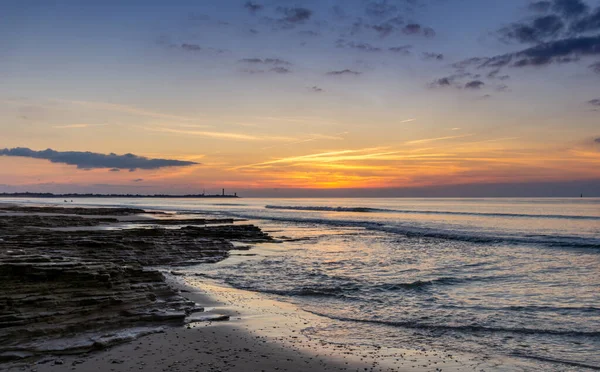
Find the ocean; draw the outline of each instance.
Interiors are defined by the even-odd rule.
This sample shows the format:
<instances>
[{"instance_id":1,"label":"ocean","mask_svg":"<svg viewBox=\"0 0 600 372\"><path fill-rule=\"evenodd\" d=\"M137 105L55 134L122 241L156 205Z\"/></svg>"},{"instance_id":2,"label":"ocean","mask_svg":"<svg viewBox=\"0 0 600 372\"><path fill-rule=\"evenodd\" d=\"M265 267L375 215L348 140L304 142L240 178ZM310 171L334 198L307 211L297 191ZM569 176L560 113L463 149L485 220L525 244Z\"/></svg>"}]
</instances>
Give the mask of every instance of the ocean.
<instances>
[{"instance_id":1,"label":"ocean","mask_svg":"<svg viewBox=\"0 0 600 372\"><path fill-rule=\"evenodd\" d=\"M493 356L508 356L538 362L548 371L600 369L600 198L567 198L359 199L78 199L72 204L128 206L177 212L183 217L200 214L245 218L284 242L257 246L249 256L235 256L216 264L198 266L191 269L195 274L240 289L264 293L279 300L293 303L307 311L336 321L321 327L308 327L303 333L329 341L384 345L388 347L432 347ZM49 199L31 199L26 202L49 203Z\"/></svg>"}]
</instances>

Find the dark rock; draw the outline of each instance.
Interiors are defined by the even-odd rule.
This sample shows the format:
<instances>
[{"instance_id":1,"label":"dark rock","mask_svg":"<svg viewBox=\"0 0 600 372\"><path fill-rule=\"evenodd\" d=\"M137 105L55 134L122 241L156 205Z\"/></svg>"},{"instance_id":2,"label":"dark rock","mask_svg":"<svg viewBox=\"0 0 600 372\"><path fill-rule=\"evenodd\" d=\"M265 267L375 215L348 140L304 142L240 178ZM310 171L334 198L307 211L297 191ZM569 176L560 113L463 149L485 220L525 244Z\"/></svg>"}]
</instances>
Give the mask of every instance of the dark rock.
<instances>
[{"instance_id":1,"label":"dark rock","mask_svg":"<svg viewBox=\"0 0 600 372\"><path fill-rule=\"evenodd\" d=\"M82 227L114 222L113 214L126 215L145 212L137 209L10 207L9 212L53 213L58 215L0 215L0 362L4 362L53 352L53 341L65 339L63 352L85 352L130 340L133 336L126 332L120 335L119 330L143 327L154 327L167 324L182 324L191 321L185 317L207 321L226 320L227 316L211 316L199 314L203 309L180 295L166 283L163 274L156 268L167 266L183 266L219 261L227 257L230 251L236 249L231 240L251 243L272 241L270 237L253 225L186 226L178 229L146 228L104 230L53 230L39 227ZM101 215L108 217L83 217Z\"/></svg>"}]
</instances>

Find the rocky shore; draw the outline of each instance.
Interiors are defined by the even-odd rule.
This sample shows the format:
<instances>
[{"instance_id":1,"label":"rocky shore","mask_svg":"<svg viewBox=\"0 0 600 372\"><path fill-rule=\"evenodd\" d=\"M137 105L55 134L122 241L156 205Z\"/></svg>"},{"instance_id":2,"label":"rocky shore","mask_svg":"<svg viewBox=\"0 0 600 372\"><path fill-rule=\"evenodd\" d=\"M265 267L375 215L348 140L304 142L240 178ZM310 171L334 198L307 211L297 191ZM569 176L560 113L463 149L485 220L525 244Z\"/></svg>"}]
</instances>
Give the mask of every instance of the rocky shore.
<instances>
[{"instance_id":1,"label":"rocky shore","mask_svg":"<svg viewBox=\"0 0 600 372\"><path fill-rule=\"evenodd\" d=\"M76 208L0 206L0 352L0 363L52 354L69 354L89 351L132 339L142 334L160 331L164 326L202 320L224 319L218 315L196 316L204 310L194 302L186 299L175 289L168 285L162 272L168 267L186 266L223 260L234 247L232 241L248 243L272 241L270 237L255 226L235 223L229 219L193 219L179 220L175 216L129 208ZM128 228L122 228L125 222Z\"/></svg>"}]
</instances>

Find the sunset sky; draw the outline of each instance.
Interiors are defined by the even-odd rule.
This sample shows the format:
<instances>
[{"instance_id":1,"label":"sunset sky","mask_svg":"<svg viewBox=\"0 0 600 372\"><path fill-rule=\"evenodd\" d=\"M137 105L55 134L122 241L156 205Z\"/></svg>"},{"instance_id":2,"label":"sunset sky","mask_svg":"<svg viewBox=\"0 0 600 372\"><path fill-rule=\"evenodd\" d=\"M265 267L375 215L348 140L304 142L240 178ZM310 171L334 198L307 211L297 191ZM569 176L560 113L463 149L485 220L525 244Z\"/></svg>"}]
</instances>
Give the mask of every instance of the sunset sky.
<instances>
[{"instance_id":1,"label":"sunset sky","mask_svg":"<svg viewBox=\"0 0 600 372\"><path fill-rule=\"evenodd\" d=\"M561 0L541 1L513 0L333 0L105 1L20 1L0 4L0 191L178 193L216 192L222 188L248 196L377 195L419 195L446 188L448 195L477 195L510 189L515 196L521 190L554 190L550 194L600 191L600 1Z\"/></svg>"}]
</instances>

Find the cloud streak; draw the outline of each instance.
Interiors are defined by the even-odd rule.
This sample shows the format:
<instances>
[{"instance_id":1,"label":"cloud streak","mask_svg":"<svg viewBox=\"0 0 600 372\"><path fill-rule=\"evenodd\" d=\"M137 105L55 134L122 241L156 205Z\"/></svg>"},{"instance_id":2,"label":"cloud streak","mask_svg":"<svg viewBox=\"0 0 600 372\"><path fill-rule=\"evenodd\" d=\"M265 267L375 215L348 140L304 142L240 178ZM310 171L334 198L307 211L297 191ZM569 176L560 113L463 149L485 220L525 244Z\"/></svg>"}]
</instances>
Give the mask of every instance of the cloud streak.
<instances>
[{"instance_id":1,"label":"cloud streak","mask_svg":"<svg viewBox=\"0 0 600 372\"><path fill-rule=\"evenodd\" d=\"M272 65L289 66L290 66L293 64L285 60L277 58L264 58L266 59L258 58L245 58L238 61L241 63L256 64Z\"/></svg>"},{"instance_id":2,"label":"cloud streak","mask_svg":"<svg viewBox=\"0 0 600 372\"><path fill-rule=\"evenodd\" d=\"M327 75L332 76L337 76L350 75L357 76L362 74L361 72L345 69L346 70L333 71L327 72Z\"/></svg>"},{"instance_id":3,"label":"cloud streak","mask_svg":"<svg viewBox=\"0 0 600 372\"><path fill-rule=\"evenodd\" d=\"M193 130L182 130L170 128L151 128L145 127L144 129L149 131L158 132L178 134L183 134L190 135L213 138L246 141L286 141L293 140L289 137L277 136L257 136L240 133L228 132L197 131Z\"/></svg>"},{"instance_id":4,"label":"cloud streak","mask_svg":"<svg viewBox=\"0 0 600 372\"><path fill-rule=\"evenodd\" d=\"M37 159L44 159L54 163L60 163L69 165L73 165L80 169L93 169L104 168L109 169L113 172L122 169L136 170L139 169L156 169L170 167L190 166L200 164L195 162L166 159L152 159L128 153L129 154L119 155L113 153L105 154L91 152L69 151L62 152L49 149L37 151L27 148L5 148L0 151L0 156L19 157L25 157Z\"/></svg>"},{"instance_id":5,"label":"cloud streak","mask_svg":"<svg viewBox=\"0 0 600 372\"><path fill-rule=\"evenodd\" d=\"M55 126L52 128L59 129L77 129L95 127L105 126L108 124L72 124L70 125L65 125Z\"/></svg>"},{"instance_id":6,"label":"cloud streak","mask_svg":"<svg viewBox=\"0 0 600 372\"><path fill-rule=\"evenodd\" d=\"M473 136L475 134L465 134L467 135L454 136L450 136L433 138L417 140L409 141L405 143L411 145L439 141L447 140L451 139L455 139Z\"/></svg>"}]
</instances>

